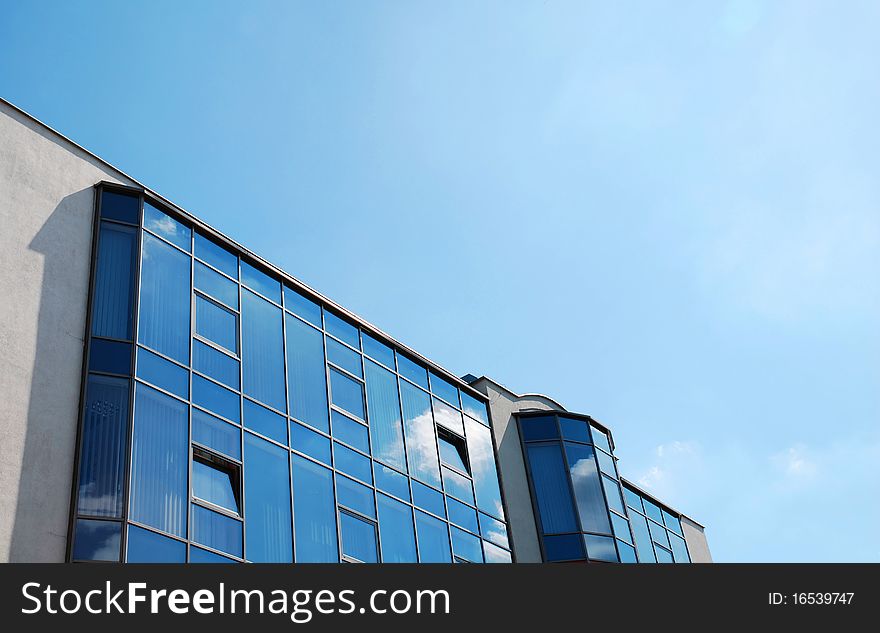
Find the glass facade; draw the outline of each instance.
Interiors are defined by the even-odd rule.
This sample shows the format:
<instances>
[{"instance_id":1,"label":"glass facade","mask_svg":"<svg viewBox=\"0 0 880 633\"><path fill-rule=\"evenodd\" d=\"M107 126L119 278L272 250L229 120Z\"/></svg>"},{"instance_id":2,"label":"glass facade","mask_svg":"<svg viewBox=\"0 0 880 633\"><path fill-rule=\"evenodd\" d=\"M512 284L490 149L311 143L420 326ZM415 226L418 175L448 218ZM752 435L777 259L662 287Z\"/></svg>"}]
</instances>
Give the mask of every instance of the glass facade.
<instances>
[{"instance_id":1,"label":"glass facade","mask_svg":"<svg viewBox=\"0 0 880 633\"><path fill-rule=\"evenodd\" d=\"M624 484L623 490L628 514L632 522L639 562L648 563L687 563L691 562L681 524L680 516L644 495L631 486Z\"/></svg>"},{"instance_id":2,"label":"glass facade","mask_svg":"<svg viewBox=\"0 0 880 633\"><path fill-rule=\"evenodd\" d=\"M139 194L103 187L100 197L91 304L89 355L77 472L78 482L71 551L72 560L120 560L132 562L512 562L486 402L460 382L422 363L285 281Z\"/></svg>"}]
</instances>

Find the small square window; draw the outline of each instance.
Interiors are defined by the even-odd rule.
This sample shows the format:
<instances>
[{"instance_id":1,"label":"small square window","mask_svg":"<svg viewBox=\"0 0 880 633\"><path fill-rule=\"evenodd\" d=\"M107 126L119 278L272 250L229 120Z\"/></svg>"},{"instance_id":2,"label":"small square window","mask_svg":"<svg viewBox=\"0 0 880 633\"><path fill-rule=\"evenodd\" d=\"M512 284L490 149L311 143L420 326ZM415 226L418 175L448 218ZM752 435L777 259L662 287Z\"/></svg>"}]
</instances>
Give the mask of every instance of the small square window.
<instances>
[{"instance_id":1,"label":"small square window","mask_svg":"<svg viewBox=\"0 0 880 633\"><path fill-rule=\"evenodd\" d=\"M193 448L193 480L192 485L194 497L240 516L240 469L238 465L206 450Z\"/></svg>"},{"instance_id":2,"label":"small square window","mask_svg":"<svg viewBox=\"0 0 880 633\"><path fill-rule=\"evenodd\" d=\"M217 303L196 293L195 300L195 330L198 335L238 355L238 315Z\"/></svg>"},{"instance_id":3,"label":"small square window","mask_svg":"<svg viewBox=\"0 0 880 633\"><path fill-rule=\"evenodd\" d=\"M465 473L470 474L466 445L464 439L450 432L443 428L438 427L437 430L441 461L445 464Z\"/></svg>"}]
</instances>

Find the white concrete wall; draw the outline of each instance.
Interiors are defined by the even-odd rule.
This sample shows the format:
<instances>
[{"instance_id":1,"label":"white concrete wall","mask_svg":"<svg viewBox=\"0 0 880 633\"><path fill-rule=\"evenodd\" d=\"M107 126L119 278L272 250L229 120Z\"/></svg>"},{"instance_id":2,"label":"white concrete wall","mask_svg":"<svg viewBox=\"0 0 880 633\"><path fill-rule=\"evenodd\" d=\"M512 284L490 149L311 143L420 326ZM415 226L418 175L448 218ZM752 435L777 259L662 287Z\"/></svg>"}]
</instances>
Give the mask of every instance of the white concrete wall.
<instances>
[{"instance_id":1,"label":"white concrete wall","mask_svg":"<svg viewBox=\"0 0 880 633\"><path fill-rule=\"evenodd\" d=\"M703 527L682 515L681 520L682 528L692 563L711 563L713 562Z\"/></svg>"},{"instance_id":2,"label":"white concrete wall","mask_svg":"<svg viewBox=\"0 0 880 633\"><path fill-rule=\"evenodd\" d=\"M134 184L124 176L0 100L0 561L63 562L65 554L80 386L92 234L94 183L103 180Z\"/></svg>"}]
</instances>

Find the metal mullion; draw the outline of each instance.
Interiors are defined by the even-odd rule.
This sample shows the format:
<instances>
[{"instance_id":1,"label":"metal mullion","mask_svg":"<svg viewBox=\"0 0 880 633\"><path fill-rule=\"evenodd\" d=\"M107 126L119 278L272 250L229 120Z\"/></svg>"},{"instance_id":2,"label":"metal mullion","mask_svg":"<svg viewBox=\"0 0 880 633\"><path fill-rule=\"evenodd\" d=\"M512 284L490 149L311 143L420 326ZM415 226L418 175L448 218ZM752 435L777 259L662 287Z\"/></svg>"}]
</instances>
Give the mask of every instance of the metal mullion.
<instances>
[{"instance_id":1,"label":"metal mullion","mask_svg":"<svg viewBox=\"0 0 880 633\"><path fill-rule=\"evenodd\" d=\"M192 516L192 500L193 494L192 487L193 455L192 427L193 409L193 361L195 325L196 317L194 283L194 273L195 263L194 252L195 228L190 231L190 286L191 304L190 308L189 355L189 363L188 379L189 383L187 407L188 413L188 442L187 487L186 522L186 531L185 535L187 540L186 559L189 563L190 543L193 535Z\"/></svg>"},{"instance_id":2,"label":"metal mullion","mask_svg":"<svg viewBox=\"0 0 880 633\"><path fill-rule=\"evenodd\" d=\"M326 340L327 334L324 328L324 311L322 307L321 313L322 319L322 325L321 336L325 375L325 392L327 399L327 417L329 432L331 439L330 463L335 512L334 520L336 521L338 560L343 560L343 548L341 524L339 517L339 510L337 489L336 484L335 447L333 441L332 408L332 392L330 382L330 373L329 364L327 360L327 344Z\"/></svg>"},{"instance_id":3,"label":"metal mullion","mask_svg":"<svg viewBox=\"0 0 880 633\"><path fill-rule=\"evenodd\" d=\"M170 534L154 527L131 519L128 523L129 524L153 533L179 542L185 545L187 544L187 539L179 536Z\"/></svg>"},{"instance_id":4,"label":"metal mullion","mask_svg":"<svg viewBox=\"0 0 880 633\"><path fill-rule=\"evenodd\" d=\"M243 320L239 312L236 336L241 361L239 363L239 394L238 392L241 425L242 431L240 436L242 467L240 485L241 504L242 550L242 559L247 561L246 516L246 499L245 492L246 486L245 481L246 475L244 462L245 456L244 404L243 361ZM240 310L242 305L241 262L241 257L237 255L236 259L238 275L238 301Z\"/></svg>"},{"instance_id":5,"label":"metal mullion","mask_svg":"<svg viewBox=\"0 0 880 633\"><path fill-rule=\"evenodd\" d=\"M292 442L290 424L290 393L288 377L286 322L287 318L284 303L285 295L284 286L282 282L281 294L282 352L284 372L285 410L284 416L287 436L287 444L286 449L288 470L287 477L288 482L291 532L290 545L291 561L296 563L295 530L293 492L291 446Z\"/></svg>"},{"instance_id":6,"label":"metal mullion","mask_svg":"<svg viewBox=\"0 0 880 633\"><path fill-rule=\"evenodd\" d=\"M332 412L337 412L346 417L365 426L369 426L367 422L363 419L357 416L357 415L346 410L337 405L330 403L331 415L332 418Z\"/></svg>"},{"instance_id":7,"label":"metal mullion","mask_svg":"<svg viewBox=\"0 0 880 633\"><path fill-rule=\"evenodd\" d=\"M378 494L376 487L374 464L372 457L372 442L373 436L369 424L369 400L368 391L366 387L366 369L363 355L360 350L356 350L360 359L360 363L363 377L362 382L362 394L364 407L365 421L367 427L369 455L368 456L370 467L370 476L374 508L376 519L375 535L377 550L377 561L382 562L383 558L381 544L381 537L379 525ZM358 341L362 348L360 337L360 329L357 327L358 337Z\"/></svg>"},{"instance_id":8,"label":"metal mullion","mask_svg":"<svg viewBox=\"0 0 880 633\"><path fill-rule=\"evenodd\" d=\"M429 404L431 412L431 418L433 434L435 442L434 443L437 459L438 469L440 477L440 485L443 497L443 502L445 515L444 520L446 525L451 553L454 559L455 555L451 527L449 520L449 514L447 504L445 481L443 475L443 464L440 457L439 444L439 440L437 430L437 425L434 414L434 408L432 396L429 391Z\"/></svg>"}]
</instances>

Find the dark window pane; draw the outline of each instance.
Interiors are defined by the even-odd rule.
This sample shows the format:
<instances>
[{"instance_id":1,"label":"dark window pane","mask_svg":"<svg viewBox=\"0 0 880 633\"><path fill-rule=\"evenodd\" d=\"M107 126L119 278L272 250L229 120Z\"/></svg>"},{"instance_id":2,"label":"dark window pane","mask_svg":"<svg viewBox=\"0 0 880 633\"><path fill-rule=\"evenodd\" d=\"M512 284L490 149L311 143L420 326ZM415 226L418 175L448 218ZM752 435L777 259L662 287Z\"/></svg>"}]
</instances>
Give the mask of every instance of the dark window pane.
<instances>
[{"instance_id":1,"label":"dark window pane","mask_svg":"<svg viewBox=\"0 0 880 633\"><path fill-rule=\"evenodd\" d=\"M196 257L200 259L233 278L238 279L238 257L197 232L194 241Z\"/></svg>"},{"instance_id":2,"label":"dark window pane","mask_svg":"<svg viewBox=\"0 0 880 633\"><path fill-rule=\"evenodd\" d=\"M560 417L559 422L560 427L563 438L587 443L591 443L588 424L583 420Z\"/></svg>"},{"instance_id":3,"label":"dark window pane","mask_svg":"<svg viewBox=\"0 0 880 633\"><path fill-rule=\"evenodd\" d=\"M460 404L458 392L458 388L446 379L441 377L432 371L430 373L430 385L431 391L434 395L438 396L458 408Z\"/></svg>"},{"instance_id":4,"label":"dark window pane","mask_svg":"<svg viewBox=\"0 0 880 633\"><path fill-rule=\"evenodd\" d=\"M246 490L245 496L246 544L247 560L254 562L292 562L291 505L288 451L249 434L245 434L245 448L244 471Z\"/></svg>"},{"instance_id":5,"label":"dark window pane","mask_svg":"<svg viewBox=\"0 0 880 633\"><path fill-rule=\"evenodd\" d=\"M143 234L139 318L139 342L167 356L185 364L189 363L190 317L190 257L149 234Z\"/></svg>"},{"instance_id":6,"label":"dark window pane","mask_svg":"<svg viewBox=\"0 0 880 633\"><path fill-rule=\"evenodd\" d=\"M192 464L193 494L197 498L240 515L239 500L239 483L237 474L230 469L220 468L216 464L194 459Z\"/></svg>"},{"instance_id":7,"label":"dark window pane","mask_svg":"<svg viewBox=\"0 0 880 633\"><path fill-rule=\"evenodd\" d=\"M447 505L449 520L453 523L474 533L479 533L479 526L476 512L473 508L461 503L450 497L447 497Z\"/></svg>"},{"instance_id":8,"label":"dark window pane","mask_svg":"<svg viewBox=\"0 0 880 633\"><path fill-rule=\"evenodd\" d=\"M207 509L196 504L192 504L192 540L217 550L225 552L238 557L242 556L242 526L241 522L225 515Z\"/></svg>"},{"instance_id":9,"label":"dark window pane","mask_svg":"<svg viewBox=\"0 0 880 633\"><path fill-rule=\"evenodd\" d=\"M437 398L433 398L434 419L438 424L447 428L460 435L464 436L464 430L462 416L460 412Z\"/></svg>"},{"instance_id":10,"label":"dark window pane","mask_svg":"<svg viewBox=\"0 0 880 633\"><path fill-rule=\"evenodd\" d=\"M565 443L565 449L577 507L582 529L586 531L608 534L612 531L595 461L593 448L587 445Z\"/></svg>"},{"instance_id":11,"label":"dark window pane","mask_svg":"<svg viewBox=\"0 0 880 633\"><path fill-rule=\"evenodd\" d=\"M334 438L339 440L364 452L369 454L369 440L367 426L348 417L334 410L331 415L332 419L332 433Z\"/></svg>"},{"instance_id":12,"label":"dark window pane","mask_svg":"<svg viewBox=\"0 0 880 633\"><path fill-rule=\"evenodd\" d=\"M601 478L609 508L622 514L626 514L624 507L619 486L615 481L607 477L603 476Z\"/></svg>"},{"instance_id":13,"label":"dark window pane","mask_svg":"<svg viewBox=\"0 0 880 633\"><path fill-rule=\"evenodd\" d=\"M121 523L114 521L104 521L80 519L76 521L74 540L73 559L80 561L120 561Z\"/></svg>"},{"instance_id":14,"label":"dark window pane","mask_svg":"<svg viewBox=\"0 0 880 633\"><path fill-rule=\"evenodd\" d=\"M504 514L492 440L491 431L485 427L466 418L465 422L469 461L473 478L477 504L480 510L500 518L504 518Z\"/></svg>"},{"instance_id":15,"label":"dark window pane","mask_svg":"<svg viewBox=\"0 0 880 633\"><path fill-rule=\"evenodd\" d=\"M621 563L637 563L636 552L632 546L618 541L617 545Z\"/></svg>"},{"instance_id":16,"label":"dark window pane","mask_svg":"<svg viewBox=\"0 0 880 633\"><path fill-rule=\"evenodd\" d=\"M479 515L480 533L483 538L493 542L505 548L510 548L506 524L502 522L481 513Z\"/></svg>"},{"instance_id":17,"label":"dark window pane","mask_svg":"<svg viewBox=\"0 0 880 633\"><path fill-rule=\"evenodd\" d=\"M147 202L144 202L144 227L149 230L188 252L191 252L191 238L192 232L190 228L179 222Z\"/></svg>"},{"instance_id":18,"label":"dark window pane","mask_svg":"<svg viewBox=\"0 0 880 633\"><path fill-rule=\"evenodd\" d=\"M238 284L205 265L200 262L196 261L194 265L194 287L202 291L231 308L237 310L239 306L239 288Z\"/></svg>"},{"instance_id":19,"label":"dark window pane","mask_svg":"<svg viewBox=\"0 0 880 633\"><path fill-rule=\"evenodd\" d=\"M584 535L584 542L587 552L588 559L609 562L618 562L617 552L616 552L614 539L609 537L590 535Z\"/></svg>"},{"instance_id":20,"label":"dark window pane","mask_svg":"<svg viewBox=\"0 0 880 633\"><path fill-rule=\"evenodd\" d=\"M584 558L583 546L581 540L581 535L577 534L567 534L569 535L551 536L545 536L543 540L545 553L545 558L547 562L570 560L578 560Z\"/></svg>"},{"instance_id":21,"label":"dark window pane","mask_svg":"<svg viewBox=\"0 0 880 633\"><path fill-rule=\"evenodd\" d=\"M129 340L132 339L133 305L135 288L134 279L134 261L136 250L136 232L134 228L121 226L109 223L101 223L98 245L92 312L92 335Z\"/></svg>"},{"instance_id":22,"label":"dark window pane","mask_svg":"<svg viewBox=\"0 0 880 633\"><path fill-rule=\"evenodd\" d=\"M198 340L193 340L193 369L225 384L233 389L238 390L240 381L240 369L238 360L223 352Z\"/></svg>"},{"instance_id":23,"label":"dark window pane","mask_svg":"<svg viewBox=\"0 0 880 633\"><path fill-rule=\"evenodd\" d=\"M192 378L192 399L193 403L236 423L240 423L240 399L239 395L201 377L194 374Z\"/></svg>"},{"instance_id":24,"label":"dark window pane","mask_svg":"<svg viewBox=\"0 0 880 633\"><path fill-rule=\"evenodd\" d=\"M234 353L238 354L238 316L220 305L200 295L196 295L195 302L196 319L195 326L196 333Z\"/></svg>"},{"instance_id":25,"label":"dark window pane","mask_svg":"<svg viewBox=\"0 0 880 633\"><path fill-rule=\"evenodd\" d=\"M113 377L90 375L88 379L83 421L78 493L78 513L96 516L121 517L125 468L125 447L128 424L129 396L129 380Z\"/></svg>"},{"instance_id":26,"label":"dark window pane","mask_svg":"<svg viewBox=\"0 0 880 633\"><path fill-rule=\"evenodd\" d=\"M414 534L412 510L409 506L379 493L377 498L379 519L379 527L382 561L386 563L402 563L417 562L416 546Z\"/></svg>"},{"instance_id":27,"label":"dark window pane","mask_svg":"<svg viewBox=\"0 0 880 633\"><path fill-rule=\"evenodd\" d=\"M657 558L657 563L673 563L674 561L671 552L658 546L655 550Z\"/></svg>"},{"instance_id":28,"label":"dark window pane","mask_svg":"<svg viewBox=\"0 0 880 633\"><path fill-rule=\"evenodd\" d=\"M244 403L244 426L258 433L285 445L287 444L287 419L276 413L245 398Z\"/></svg>"},{"instance_id":29,"label":"dark window pane","mask_svg":"<svg viewBox=\"0 0 880 633\"><path fill-rule=\"evenodd\" d=\"M331 461L330 454L331 451L329 439L310 429L295 422L291 422L291 446L292 448L323 462L329 465Z\"/></svg>"},{"instance_id":30,"label":"dark window pane","mask_svg":"<svg viewBox=\"0 0 880 633\"><path fill-rule=\"evenodd\" d=\"M430 399L426 393L408 383L401 381L400 386L403 407L404 425L405 430L407 459L410 475L426 483L440 487L439 459L437 452L435 427L431 410Z\"/></svg>"},{"instance_id":31,"label":"dark window pane","mask_svg":"<svg viewBox=\"0 0 880 633\"><path fill-rule=\"evenodd\" d=\"M336 370L331 368L330 373L331 391L333 404L357 416L365 420L363 394L363 386L358 382Z\"/></svg>"},{"instance_id":32,"label":"dark window pane","mask_svg":"<svg viewBox=\"0 0 880 633\"><path fill-rule=\"evenodd\" d=\"M542 416L540 417L520 417L520 425L523 442L557 439L559 437L555 417L551 416Z\"/></svg>"},{"instance_id":33,"label":"dark window pane","mask_svg":"<svg viewBox=\"0 0 880 633\"><path fill-rule=\"evenodd\" d=\"M133 520L177 536L186 537L187 474L189 460L188 423L188 405L139 383L136 387L134 421L130 516Z\"/></svg>"},{"instance_id":34,"label":"dark window pane","mask_svg":"<svg viewBox=\"0 0 880 633\"><path fill-rule=\"evenodd\" d=\"M638 494L626 487L624 487L623 490L627 505L639 511L639 512L643 512L643 508L641 498Z\"/></svg>"},{"instance_id":35,"label":"dark window pane","mask_svg":"<svg viewBox=\"0 0 880 633\"><path fill-rule=\"evenodd\" d=\"M375 530L374 525L347 513L340 512L340 527L342 538L343 554L366 563L377 563L377 554Z\"/></svg>"},{"instance_id":36,"label":"dark window pane","mask_svg":"<svg viewBox=\"0 0 880 633\"><path fill-rule=\"evenodd\" d=\"M617 480L617 474L613 458L603 451L597 448L595 452L597 457L600 471Z\"/></svg>"},{"instance_id":37,"label":"dark window pane","mask_svg":"<svg viewBox=\"0 0 880 633\"><path fill-rule=\"evenodd\" d=\"M591 431L593 442L596 446L610 453L612 452L607 434L603 431L592 425Z\"/></svg>"},{"instance_id":38,"label":"dark window pane","mask_svg":"<svg viewBox=\"0 0 880 633\"><path fill-rule=\"evenodd\" d=\"M189 394L189 374L188 370L142 348L137 349L137 369L136 376L164 390L175 394L186 399Z\"/></svg>"},{"instance_id":39,"label":"dark window pane","mask_svg":"<svg viewBox=\"0 0 880 633\"><path fill-rule=\"evenodd\" d=\"M337 473L336 478L337 502L339 505L355 511L361 514L374 518L376 517L374 494L373 489L363 485Z\"/></svg>"},{"instance_id":40,"label":"dark window pane","mask_svg":"<svg viewBox=\"0 0 880 633\"><path fill-rule=\"evenodd\" d=\"M427 371L424 367L402 354L398 352L397 357L398 370L400 374L414 383L426 389L428 388L428 382Z\"/></svg>"},{"instance_id":41,"label":"dark window pane","mask_svg":"<svg viewBox=\"0 0 880 633\"><path fill-rule=\"evenodd\" d=\"M392 495L408 501L410 500L409 485L407 477L377 462L374 462L374 475L377 488Z\"/></svg>"},{"instance_id":42,"label":"dark window pane","mask_svg":"<svg viewBox=\"0 0 880 633\"><path fill-rule=\"evenodd\" d=\"M405 454L401 415L396 376L372 361L366 361L366 383L368 407L368 417L370 426L373 452L374 457L401 470L405 469Z\"/></svg>"},{"instance_id":43,"label":"dark window pane","mask_svg":"<svg viewBox=\"0 0 880 633\"><path fill-rule=\"evenodd\" d=\"M415 512L419 554L419 563L451 563L451 552L447 524L440 520L418 511Z\"/></svg>"},{"instance_id":44,"label":"dark window pane","mask_svg":"<svg viewBox=\"0 0 880 633\"><path fill-rule=\"evenodd\" d=\"M331 312L325 310L324 314L325 328L328 333L357 349L360 349L360 344L358 330L355 326L344 320Z\"/></svg>"},{"instance_id":45,"label":"dark window pane","mask_svg":"<svg viewBox=\"0 0 880 633\"><path fill-rule=\"evenodd\" d=\"M368 458L340 444L334 442L334 449L335 465L338 470L368 483L372 483L371 476L371 462Z\"/></svg>"},{"instance_id":46,"label":"dark window pane","mask_svg":"<svg viewBox=\"0 0 880 633\"><path fill-rule=\"evenodd\" d=\"M90 342L89 361L89 370L109 373L130 375L131 369L131 344L94 338Z\"/></svg>"},{"instance_id":47,"label":"dark window pane","mask_svg":"<svg viewBox=\"0 0 880 633\"><path fill-rule=\"evenodd\" d=\"M453 551L456 556L475 563L483 563L481 539L455 527L451 527L451 531Z\"/></svg>"},{"instance_id":48,"label":"dark window pane","mask_svg":"<svg viewBox=\"0 0 880 633\"><path fill-rule=\"evenodd\" d=\"M527 453L534 492L542 527L544 533L573 532L579 530L576 519L564 463L559 444L535 445L527 446Z\"/></svg>"},{"instance_id":49,"label":"dark window pane","mask_svg":"<svg viewBox=\"0 0 880 633\"><path fill-rule=\"evenodd\" d=\"M512 561L511 553L492 544L484 541L483 543L483 547L486 563L494 563L498 564L505 563L511 563Z\"/></svg>"},{"instance_id":50,"label":"dark window pane","mask_svg":"<svg viewBox=\"0 0 880 633\"><path fill-rule=\"evenodd\" d=\"M286 402L284 368L283 314L281 309L247 291L242 292L242 349L243 387L244 393L281 411L286 411Z\"/></svg>"},{"instance_id":51,"label":"dark window pane","mask_svg":"<svg viewBox=\"0 0 880 633\"><path fill-rule=\"evenodd\" d=\"M467 461L467 455L464 446L464 440L440 429L438 433L438 442L440 458L442 463L463 472L469 472Z\"/></svg>"},{"instance_id":52,"label":"dark window pane","mask_svg":"<svg viewBox=\"0 0 880 633\"><path fill-rule=\"evenodd\" d=\"M296 562L338 562L336 511L331 471L294 454L293 459L293 486Z\"/></svg>"},{"instance_id":53,"label":"dark window pane","mask_svg":"<svg viewBox=\"0 0 880 633\"><path fill-rule=\"evenodd\" d=\"M394 361L394 352L391 348L362 331L362 343L364 353L392 370L395 368Z\"/></svg>"},{"instance_id":54,"label":"dark window pane","mask_svg":"<svg viewBox=\"0 0 880 633\"><path fill-rule=\"evenodd\" d=\"M460 390L460 396L464 413L488 426L489 422L488 412L486 404L480 400L462 390Z\"/></svg>"},{"instance_id":55,"label":"dark window pane","mask_svg":"<svg viewBox=\"0 0 880 633\"><path fill-rule=\"evenodd\" d=\"M241 261L241 280L242 284L259 293L265 297L281 305L281 283L267 274L244 261Z\"/></svg>"},{"instance_id":56,"label":"dark window pane","mask_svg":"<svg viewBox=\"0 0 880 633\"><path fill-rule=\"evenodd\" d=\"M101 217L133 224L138 224L139 208L140 204L138 196L104 190L102 194L101 205Z\"/></svg>"},{"instance_id":57,"label":"dark window pane","mask_svg":"<svg viewBox=\"0 0 880 633\"><path fill-rule=\"evenodd\" d=\"M241 453L241 437L239 428L232 425L197 409L192 409L192 437L193 441L235 459L240 459Z\"/></svg>"},{"instance_id":58,"label":"dark window pane","mask_svg":"<svg viewBox=\"0 0 880 633\"><path fill-rule=\"evenodd\" d=\"M326 432L329 432L323 338L322 333L293 317L287 316L286 321L288 386L290 397L291 414L298 419Z\"/></svg>"},{"instance_id":59,"label":"dark window pane","mask_svg":"<svg viewBox=\"0 0 880 633\"><path fill-rule=\"evenodd\" d=\"M448 494L453 496L460 500L472 505L475 503L471 481L465 477L443 466L442 471L444 489Z\"/></svg>"},{"instance_id":60,"label":"dark window pane","mask_svg":"<svg viewBox=\"0 0 880 633\"><path fill-rule=\"evenodd\" d=\"M353 350L332 338L327 338L327 355L328 361L359 377L363 377L363 372L361 355Z\"/></svg>"},{"instance_id":61,"label":"dark window pane","mask_svg":"<svg viewBox=\"0 0 880 633\"><path fill-rule=\"evenodd\" d=\"M663 523L662 513L659 507L648 499L643 498L643 502L645 510L645 514L650 518L659 523Z\"/></svg>"},{"instance_id":62,"label":"dark window pane","mask_svg":"<svg viewBox=\"0 0 880 633\"><path fill-rule=\"evenodd\" d=\"M681 536L683 536L683 534L679 518L673 515L669 512L665 510L662 510L663 520L665 526Z\"/></svg>"},{"instance_id":63,"label":"dark window pane","mask_svg":"<svg viewBox=\"0 0 880 633\"><path fill-rule=\"evenodd\" d=\"M284 304L286 309L290 311L320 328L322 327L321 308L318 304L314 302L295 290L285 286L284 289Z\"/></svg>"},{"instance_id":64,"label":"dark window pane","mask_svg":"<svg viewBox=\"0 0 880 633\"><path fill-rule=\"evenodd\" d=\"M645 517L632 511L629 515L639 560L642 563L652 563L656 562L651 542L651 538Z\"/></svg>"},{"instance_id":65,"label":"dark window pane","mask_svg":"<svg viewBox=\"0 0 880 633\"><path fill-rule=\"evenodd\" d=\"M445 517L444 497L441 493L416 481L412 481L413 504L417 506L441 517Z\"/></svg>"},{"instance_id":66,"label":"dark window pane","mask_svg":"<svg viewBox=\"0 0 880 633\"><path fill-rule=\"evenodd\" d=\"M182 542L133 525L129 525L127 540L127 562L132 563L186 563L186 544Z\"/></svg>"},{"instance_id":67,"label":"dark window pane","mask_svg":"<svg viewBox=\"0 0 880 633\"><path fill-rule=\"evenodd\" d=\"M690 559L686 545L685 540L671 533L669 537L675 563L689 563Z\"/></svg>"},{"instance_id":68,"label":"dark window pane","mask_svg":"<svg viewBox=\"0 0 880 633\"><path fill-rule=\"evenodd\" d=\"M619 515L611 512L611 517L614 535L619 539L623 540L629 543L632 542L629 525L628 521Z\"/></svg>"},{"instance_id":69,"label":"dark window pane","mask_svg":"<svg viewBox=\"0 0 880 633\"><path fill-rule=\"evenodd\" d=\"M234 560L195 546L190 546L190 557L189 562L199 564L230 564L239 562Z\"/></svg>"}]
</instances>

